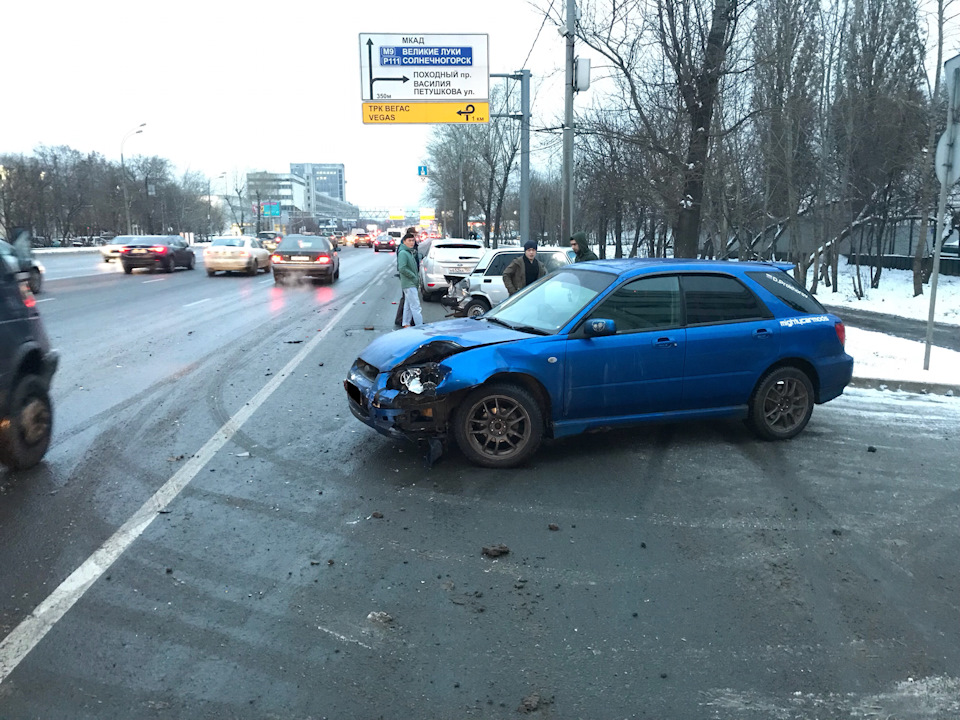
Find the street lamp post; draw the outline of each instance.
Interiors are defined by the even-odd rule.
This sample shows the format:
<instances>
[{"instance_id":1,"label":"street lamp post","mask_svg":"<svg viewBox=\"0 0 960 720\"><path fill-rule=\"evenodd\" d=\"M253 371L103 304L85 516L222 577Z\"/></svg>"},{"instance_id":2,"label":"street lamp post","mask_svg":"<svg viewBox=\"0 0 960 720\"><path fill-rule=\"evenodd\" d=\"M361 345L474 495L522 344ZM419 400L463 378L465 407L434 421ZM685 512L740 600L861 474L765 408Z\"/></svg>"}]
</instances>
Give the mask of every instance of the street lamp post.
<instances>
[{"instance_id":1,"label":"street lamp post","mask_svg":"<svg viewBox=\"0 0 960 720\"><path fill-rule=\"evenodd\" d=\"M123 148L126 141L130 136L142 133L142 129L147 123L141 123L138 127L131 130L123 137L121 144L121 162L122 184L124 199L126 222L128 235L132 234L132 228L128 195L127 190L125 169Z\"/></svg>"}]
</instances>

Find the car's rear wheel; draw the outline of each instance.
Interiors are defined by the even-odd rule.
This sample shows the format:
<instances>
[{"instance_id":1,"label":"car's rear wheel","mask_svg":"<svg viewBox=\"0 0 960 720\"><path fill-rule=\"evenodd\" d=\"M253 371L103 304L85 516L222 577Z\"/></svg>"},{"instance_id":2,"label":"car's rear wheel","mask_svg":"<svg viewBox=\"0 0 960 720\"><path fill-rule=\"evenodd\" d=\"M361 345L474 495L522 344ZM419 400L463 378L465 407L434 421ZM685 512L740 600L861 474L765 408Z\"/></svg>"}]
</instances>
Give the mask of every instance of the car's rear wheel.
<instances>
[{"instance_id":1,"label":"car's rear wheel","mask_svg":"<svg viewBox=\"0 0 960 720\"><path fill-rule=\"evenodd\" d=\"M170 257L167 262L165 268L165 272L169 273L173 273L176 268L176 264L174 258Z\"/></svg>"},{"instance_id":2,"label":"car's rear wheel","mask_svg":"<svg viewBox=\"0 0 960 720\"><path fill-rule=\"evenodd\" d=\"M11 397L9 422L0 426L0 463L14 470L28 469L39 463L48 448L52 431L52 408L45 384L36 375L25 375L18 382L13 391Z\"/></svg>"},{"instance_id":3,"label":"car's rear wheel","mask_svg":"<svg viewBox=\"0 0 960 720\"><path fill-rule=\"evenodd\" d=\"M468 395L456 411L454 423L454 434L460 449L469 460L479 465L494 468L507 468L520 464L535 452L541 441L543 430L542 411L534 398L524 389L511 384L497 383L479 388Z\"/></svg>"},{"instance_id":4,"label":"car's rear wheel","mask_svg":"<svg viewBox=\"0 0 960 720\"><path fill-rule=\"evenodd\" d=\"M126 264L122 264L123 270L125 274L131 274L133 267Z\"/></svg>"},{"instance_id":5,"label":"car's rear wheel","mask_svg":"<svg viewBox=\"0 0 960 720\"><path fill-rule=\"evenodd\" d=\"M782 367L769 372L761 378L750 402L748 422L755 432L764 439L780 440L792 438L801 432L807 424L811 416L814 403L814 395L813 386L807 374L795 367Z\"/></svg>"},{"instance_id":6,"label":"car's rear wheel","mask_svg":"<svg viewBox=\"0 0 960 720\"><path fill-rule=\"evenodd\" d=\"M211 269L207 269L206 272L208 276L208 277L212 277L215 275L216 271Z\"/></svg>"},{"instance_id":7,"label":"car's rear wheel","mask_svg":"<svg viewBox=\"0 0 960 720\"><path fill-rule=\"evenodd\" d=\"M257 263L255 259L251 259L251 260L247 267L246 272L247 275L252 276L256 275L258 271Z\"/></svg>"},{"instance_id":8,"label":"car's rear wheel","mask_svg":"<svg viewBox=\"0 0 960 720\"><path fill-rule=\"evenodd\" d=\"M42 290L42 276L38 268L35 267L30 269L28 283L28 287L33 294L39 294Z\"/></svg>"},{"instance_id":9,"label":"car's rear wheel","mask_svg":"<svg viewBox=\"0 0 960 720\"><path fill-rule=\"evenodd\" d=\"M474 298L469 302L465 308L465 313L467 317L477 317L482 315L490 309L490 305L484 298Z\"/></svg>"}]
</instances>

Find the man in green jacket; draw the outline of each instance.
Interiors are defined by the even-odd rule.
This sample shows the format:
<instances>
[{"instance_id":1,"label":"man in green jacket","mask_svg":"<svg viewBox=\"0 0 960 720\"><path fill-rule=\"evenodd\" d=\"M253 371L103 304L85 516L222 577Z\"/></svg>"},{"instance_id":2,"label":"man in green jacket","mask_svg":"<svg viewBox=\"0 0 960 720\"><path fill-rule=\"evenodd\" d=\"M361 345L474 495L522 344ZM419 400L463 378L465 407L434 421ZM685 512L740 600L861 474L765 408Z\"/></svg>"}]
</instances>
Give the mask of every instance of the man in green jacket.
<instances>
[{"instance_id":1,"label":"man in green jacket","mask_svg":"<svg viewBox=\"0 0 960 720\"><path fill-rule=\"evenodd\" d=\"M402 240L397 257L397 265L399 273L404 305L403 314L403 328L423 324L419 295L418 294L419 276L416 259L414 255L414 249L416 238L413 234L408 232Z\"/></svg>"},{"instance_id":2,"label":"man in green jacket","mask_svg":"<svg viewBox=\"0 0 960 720\"><path fill-rule=\"evenodd\" d=\"M574 234L570 239L570 247L575 253L575 263L593 260L598 260L598 256L590 249L587 243L586 233L581 231Z\"/></svg>"}]
</instances>

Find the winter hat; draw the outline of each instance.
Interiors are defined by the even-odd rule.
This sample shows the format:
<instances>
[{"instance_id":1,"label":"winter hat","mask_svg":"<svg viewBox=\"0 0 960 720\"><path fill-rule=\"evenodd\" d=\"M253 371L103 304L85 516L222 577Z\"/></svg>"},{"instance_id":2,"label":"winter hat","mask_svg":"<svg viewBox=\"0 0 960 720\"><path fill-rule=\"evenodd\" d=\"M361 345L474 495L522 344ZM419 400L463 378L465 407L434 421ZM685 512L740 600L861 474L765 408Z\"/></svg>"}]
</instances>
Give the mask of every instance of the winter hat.
<instances>
[{"instance_id":1,"label":"winter hat","mask_svg":"<svg viewBox=\"0 0 960 720\"><path fill-rule=\"evenodd\" d=\"M587 244L587 237L585 232L582 231L572 234L571 240L576 241L578 245L583 246Z\"/></svg>"},{"instance_id":2,"label":"winter hat","mask_svg":"<svg viewBox=\"0 0 960 720\"><path fill-rule=\"evenodd\" d=\"M537 244L535 240L527 240L523 245L524 250L531 249L537 250Z\"/></svg>"}]
</instances>

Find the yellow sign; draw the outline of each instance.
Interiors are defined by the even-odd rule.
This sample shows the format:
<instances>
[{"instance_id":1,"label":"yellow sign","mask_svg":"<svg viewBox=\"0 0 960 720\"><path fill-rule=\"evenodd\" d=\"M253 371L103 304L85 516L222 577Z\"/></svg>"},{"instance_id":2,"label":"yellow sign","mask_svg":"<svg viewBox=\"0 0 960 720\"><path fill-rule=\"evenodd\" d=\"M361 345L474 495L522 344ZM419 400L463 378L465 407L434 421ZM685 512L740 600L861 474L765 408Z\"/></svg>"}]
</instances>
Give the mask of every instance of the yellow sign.
<instances>
[{"instance_id":1,"label":"yellow sign","mask_svg":"<svg viewBox=\"0 0 960 720\"><path fill-rule=\"evenodd\" d=\"M443 123L485 123L489 121L489 102L466 102L397 102L363 103L363 123L368 124L394 124L403 123L420 124Z\"/></svg>"},{"instance_id":2,"label":"yellow sign","mask_svg":"<svg viewBox=\"0 0 960 720\"><path fill-rule=\"evenodd\" d=\"M431 220L435 220L435 210L432 208L420 208L420 219L422 224L425 221Z\"/></svg>"},{"instance_id":3,"label":"yellow sign","mask_svg":"<svg viewBox=\"0 0 960 720\"><path fill-rule=\"evenodd\" d=\"M399 220L401 221L405 219L406 215L404 209L391 209L389 212L389 220Z\"/></svg>"}]
</instances>

